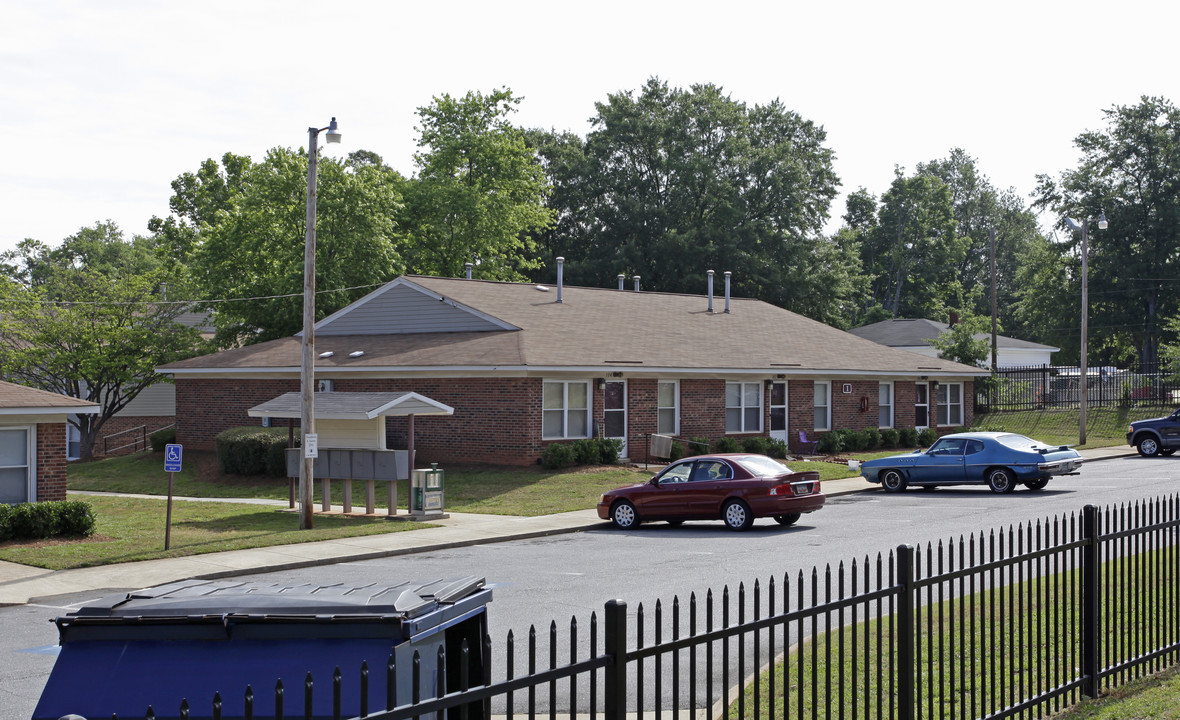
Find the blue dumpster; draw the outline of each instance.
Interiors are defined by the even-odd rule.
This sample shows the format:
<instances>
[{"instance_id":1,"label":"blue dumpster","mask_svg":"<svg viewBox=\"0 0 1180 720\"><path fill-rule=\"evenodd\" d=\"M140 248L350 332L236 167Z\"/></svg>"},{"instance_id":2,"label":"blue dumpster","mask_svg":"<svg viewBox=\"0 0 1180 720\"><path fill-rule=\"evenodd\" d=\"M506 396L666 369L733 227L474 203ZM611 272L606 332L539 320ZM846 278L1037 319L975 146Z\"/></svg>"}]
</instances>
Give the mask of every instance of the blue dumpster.
<instances>
[{"instance_id":1,"label":"blue dumpster","mask_svg":"<svg viewBox=\"0 0 1180 720\"><path fill-rule=\"evenodd\" d=\"M312 679L312 718L330 718L333 714L333 674L338 667L341 674L341 717L361 715L361 666L368 664L368 712L386 709L387 665L393 657L397 705L409 704L413 696L413 655L420 656L419 692L422 699L434 698L439 684L439 649L445 649L443 692L457 691L464 669L471 685L482 684L487 661L482 652L487 631L486 605L492 598L483 578L467 577L421 583L355 586L282 585L225 581L184 581L130 593L109 596L56 619L62 648L32 720L56 720L70 713L87 718L143 718L151 705L157 717L176 717L182 700L188 700L190 719L212 718L214 693L221 693L221 718L244 718L247 686L253 691L253 717L275 717L276 683L282 680L284 713L289 717L303 717L308 673Z\"/></svg>"}]
</instances>

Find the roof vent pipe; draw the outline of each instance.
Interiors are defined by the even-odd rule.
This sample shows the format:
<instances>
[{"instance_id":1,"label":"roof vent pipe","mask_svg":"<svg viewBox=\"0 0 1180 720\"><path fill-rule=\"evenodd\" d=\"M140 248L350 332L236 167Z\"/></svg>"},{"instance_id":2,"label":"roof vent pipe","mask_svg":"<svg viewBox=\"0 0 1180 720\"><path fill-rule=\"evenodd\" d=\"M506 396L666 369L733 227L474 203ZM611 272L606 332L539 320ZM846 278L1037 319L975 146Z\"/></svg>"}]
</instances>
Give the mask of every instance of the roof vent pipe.
<instances>
[{"instance_id":1,"label":"roof vent pipe","mask_svg":"<svg viewBox=\"0 0 1180 720\"><path fill-rule=\"evenodd\" d=\"M639 292L640 288L640 281L641 277L638 275L633 276L634 288L634 292Z\"/></svg>"},{"instance_id":2,"label":"roof vent pipe","mask_svg":"<svg viewBox=\"0 0 1180 720\"><path fill-rule=\"evenodd\" d=\"M557 263L557 296L556 303L563 303L563 273L564 257L556 257Z\"/></svg>"},{"instance_id":3,"label":"roof vent pipe","mask_svg":"<svg viewBox=\"0 0 1180 720\"><path fill-rule=\"evenodd\" d=\"M473 263L467 262L465 265L465 276L467 280L471 280L472 278Z\"/></svg>"},{"instance_id":4,"label":"roof vent pipe","mask_svg":"<svg viewBox=\"0 0 1180 720\"><path fill-rule=\"evenodd\" d=\"M618 286L618 290L624 290L625 275L621 273L617 275Z\"/></svg>"},{"instance_id":5,"label":"roof vent pipe","mask_svg":"<svg viewBox=\"0 0 1180 720\"><path fill-rule=\"evenodd\" d=\"M725 278L725 308L724 313L729 314L730 312L730 298L731 272L726 270L724 274Z\"/></svg>"},{"instance_id":6,"label":"roof vent pipe","mask_svg":"<svg viewBox=\"0 0 1180 720\"><path fill-rule=\"evenodd\" d=\"M707 277L708 301L708 312L713 314L714 310L713 301L714 291L714 270L707 270Z\"/></svg>"}]
</instances>

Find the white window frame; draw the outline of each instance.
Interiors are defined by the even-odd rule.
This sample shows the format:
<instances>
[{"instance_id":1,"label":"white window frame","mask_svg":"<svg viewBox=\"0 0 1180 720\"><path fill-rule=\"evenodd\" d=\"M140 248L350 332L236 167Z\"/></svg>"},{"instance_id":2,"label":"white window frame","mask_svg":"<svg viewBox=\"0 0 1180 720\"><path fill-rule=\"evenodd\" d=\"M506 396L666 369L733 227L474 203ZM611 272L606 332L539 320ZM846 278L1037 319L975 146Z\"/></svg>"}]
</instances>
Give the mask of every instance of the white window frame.
<instances>
[{"instance_id":1,"label":"white window frame","mask_svg":"<svg viewBox=\"0 0 1180 720\"><path fill-rule=\"evenodd\" d=\"M591 414L593 405L593 397L591 393L591 384L589 380L544 380L542 384L542 440L581 439L591 437L593 431ZM545 388L550 385L560 385L562 389L562 408L544 408ZM584 410L580 408L571 409L569 403L569 388L573 385L581 385L585 387L586 406ZM561 412L562 422L562 435L545 435L545 416L556 412ZM569 429L569 419L571 412L584 412L586 433L579 435L571 435Z\"/></svg>"},{"instance_id":2,"label":"white window frame","mask_svg":"<svg viewBox=\"0 0 1180 720\"><path fill-rule=\"evenodd\" d=\"M825 418L826 424L821 426L813 421L815 431L829 431L832 427L832 404L831 381L814 381L814 388L825 388L824 394L826 402L826 405L816 405L814 400L815 393L813 388L813 418L814 416L814 411L822 407L825 411Z\"/></svg>"},{"instance_id":3,"label":"white window frame","mask_svg":"<svg viewBox=\"0 0 1180 720\"><path fill-rule=\"evenodd\" d=\"M878 422L881 429L893 428L895 423L895 390L893 381L887 382L879 382L878 401ZM888 407L888 414L887 423L882 424L880 420L881 409ZM882 404L881 399L882 391L887 391L887 402Z\"/></svg>"},{"instance_id":4,"label":"white window frame","mask_svg":"<svg viewBox=\"0 0 1180 720\"><path fill-rule=\"evenodd\" d=\"M936 424L940 427L954 427L963 425L964 412L963 383L939 383L936 392ZM958 403L951 403L949 387L958 387ZM957 409L957 419L951 416L951 411ZM944 407L946 410L947 422L943 423Z\"/></svg>"},{"instance_id":5,"label":"white window frame","mask_svg":"<svg viewBox=\"0 0 1180 720\"><path fill-rule=\"evenodd\" d=\"M763 387L761 381L752 382L734 381L725 383L726 434L739 434L758 433L762 432L763 398ZM729 422L729 410L738 409L741 420L741 427L737 429L731 429ZM757 427L751 428L746 426L746 410L758 409L757 418L758 416ZM738 386L739 405L734 406L729 405L730 386ZM746 405L746 392L752 385L757 389L754 394L757 398L757 405Z\"/></svg>"},{"instance_id":6,"label":"white window frame","mask_svg":"<svg viewBox=\"0 0 1180 720\"><path fill-rule=\"evenodd\" d=\"M14 425L12 426L0 426L0 431L24 431L26 443L26 461L24 465L6 465L0 466L6 469L25 468L25 474L26 502L37 502L37 484L36 480L37 474L37 442L35 425Z\"/></svg>"},{"instance_id":7,"label":"white window frame","mask_svg":"<svg viewBox=\"0 0 1180 720\"><path fill-rule=\"evenodd\" d=\"M657 380L657 387L656 401L657 409L657 432L661 434L668 434L676 436L680 434L679 380ZM669 432L665 432L660 426L660 412L666 410L672 410L673 418L673 429ZM660 385L672 385L672 406L665 406L660 404Z\"/></svg>"}]
</instances>

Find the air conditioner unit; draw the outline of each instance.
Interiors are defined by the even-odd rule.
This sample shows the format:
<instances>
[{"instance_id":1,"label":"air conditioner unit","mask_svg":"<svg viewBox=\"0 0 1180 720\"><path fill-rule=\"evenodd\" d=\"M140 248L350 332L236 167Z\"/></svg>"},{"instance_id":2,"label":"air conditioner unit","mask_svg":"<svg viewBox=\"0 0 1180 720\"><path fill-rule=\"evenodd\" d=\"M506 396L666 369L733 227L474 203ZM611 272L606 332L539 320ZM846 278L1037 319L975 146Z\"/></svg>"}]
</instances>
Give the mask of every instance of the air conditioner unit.
<instances>
[{"instance_id":1,"label":"air conditioner unit","mask_svg":"<svg viewBox=\"0 0 1180 720\"><path fill-rule=\"evenodd\" d=\"M334 388L334 381L330 379L318 379L317 390L319 392L332 392Z\"/></svg>"}]
</instances>

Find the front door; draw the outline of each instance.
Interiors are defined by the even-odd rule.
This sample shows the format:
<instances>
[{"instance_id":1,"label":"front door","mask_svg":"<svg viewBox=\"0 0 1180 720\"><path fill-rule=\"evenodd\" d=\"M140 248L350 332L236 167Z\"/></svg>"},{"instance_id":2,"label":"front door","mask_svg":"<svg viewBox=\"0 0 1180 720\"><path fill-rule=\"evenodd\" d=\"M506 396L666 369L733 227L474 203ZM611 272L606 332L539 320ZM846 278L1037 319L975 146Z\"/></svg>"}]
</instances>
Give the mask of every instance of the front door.
<instances>
[{"instance_id":1,"label":"front door","mask_svg":"<svg viewBox=\"0 0 1180 720\"><path fill-rule=\"evenodd\" d=\"M627 385L625 380L621 381L608 381L605 386L604 397L604 436L609 439L619 439L622 443L620 457L629 457L627 443Z\"/></svg>"},{"instance_id":2,"label":"front door","mask_svg":"<svg viewBox=\"0 0 1180 720\"><path fill-rule=\"evenodd\" d=\"M787 442L788 438L787 407L787 382L777 381L771 384L769 410L769 438Z\"/></svg>"},{"instance_id":3,"label":"front door","mask_svg":"<svg viewBox=\"0 0 1180 720\"><path fill-rule=\"evenodd\" d=\"M926 383L917 383L916 388L915 415L915 428L919 430L926 429L929 425L929 385Z\"/></svg>"}]
</instances>

